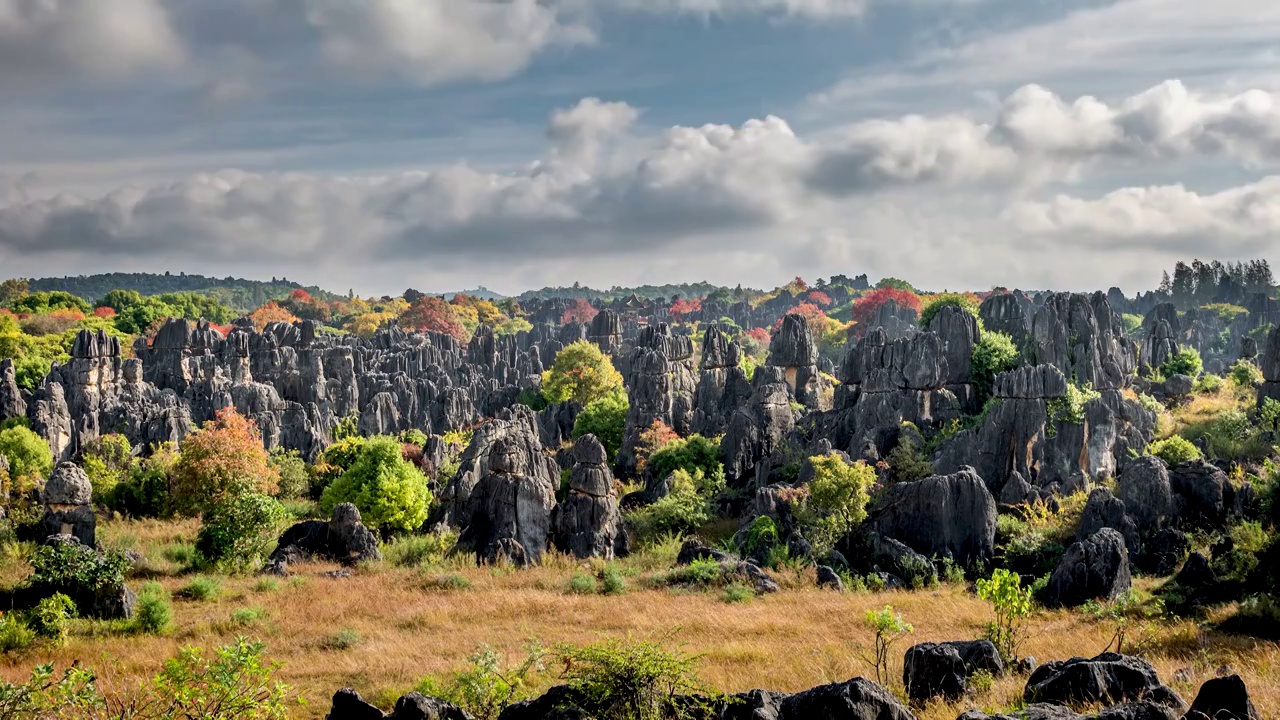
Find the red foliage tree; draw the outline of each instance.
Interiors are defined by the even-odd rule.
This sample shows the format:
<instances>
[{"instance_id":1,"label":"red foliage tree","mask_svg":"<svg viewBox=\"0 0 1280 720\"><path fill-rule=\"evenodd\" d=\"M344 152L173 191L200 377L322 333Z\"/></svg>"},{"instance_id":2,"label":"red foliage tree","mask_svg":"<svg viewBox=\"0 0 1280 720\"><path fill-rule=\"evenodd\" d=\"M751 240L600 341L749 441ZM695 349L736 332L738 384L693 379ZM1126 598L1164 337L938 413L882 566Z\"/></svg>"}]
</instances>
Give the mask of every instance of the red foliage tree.
<instances>
[{"instance_id":1,"label":"red foliage tree","mask_svg":"<svg viewBox=\"0 0 1280 720\"><path fill-rule=\"evenodd\" d=\"M802 316L808 320L811 327L815 327L820 321L825 321L827 317L824 311L812 303L805 303L801 303L791 308L786 314L794 314ZM782 325L784 318L779 318L774 327L775 332Z\"/></svg>"},{"instance_id":2,"label":"red foliage tree","mask_svg":"<svg viewBox=\"0 0 1280 720\"><path fill-rule=\"evenodd\" d=\"M684 317L689 314L695 312L700 311L702 302L700 298L689 299L679 298L670 306L669 311L673 317L678 322L683 321Z\"/></svg>"},{"instance_id":3,"label":"red foliage tree","mask_svg":"<svg viewBox=\"0 0 1280 720\"><path fill-rule=\"evenodd\" d=\"M766 329L761 327L756 327L745 332L745 334L763 345L768 345L771 340L770 332Z\"/></svg>"},{"instance_id":4,"label":"red foliage tree","mask_svg":"<svg viewBox=\"0 0 1280 720\"><path fill-rule=\"evenodd\" d=\"M290 299L296 302L306 303L309 304L313 302L312 296L304 289L299 288L291 292Z\"/></svg>"},{"instance_id":5,"label":"red foliage tree","mask_svg":"<svg viewBox=\"0 0 1280 720\"><path fill-rule=\"evenodd\" d=\"M447 334L465 342L467 338L467 332L451 305L441 298L433 296L422 296L400 315L400 323L402 327L420 331L432 331Z\"/></svg>"},{"instance_id":6,"label":"red foliage tree","mask_svg":"<svg viewBox=\"0 0 1280 720\"><path fill-rule=\"evenodd\" d=\"M113 318L117 313L113 307L102 306L94 309L93 314L95 317L102 318Z\"/></svg>"},{"instance_id":7,"label":"red foliage tree","mask_svg":"<svg viewBox=\"0 0 1280 720\"><path fill-rule=\"evenodd\" d=\"M576 298L570 305L563 314L561 320L561 324L567 324L571 322L588 323L592 320L599 311L595 308L584 298Z\"/></svg>"},{"instance_id":8,"label":"red foliage tree","mask_svg":"<svg viewBox=\"0 0 1280 720\"><path fill-rule=\"evenodd\" d=\"M853 305L851 315L853 321L859 325L864 325L873 319L880 307L891 300L896 302L900 306L909 307L918 312L921 307L920 299L915 293L905 290L889 287L872 291L857 300Z\"/></svg>"},{"instance_id":9,"label":"red foliage tree","mask_svg":"<svg viewBox=\"0 0 1280 720\"><path fill-rule=\"evenodd\" d=\"M828 307L832 304L832 299L827 293L818 290L814 290L809 292L805 298L807 302L823 308Z\"/></svg>"}]
</instances>

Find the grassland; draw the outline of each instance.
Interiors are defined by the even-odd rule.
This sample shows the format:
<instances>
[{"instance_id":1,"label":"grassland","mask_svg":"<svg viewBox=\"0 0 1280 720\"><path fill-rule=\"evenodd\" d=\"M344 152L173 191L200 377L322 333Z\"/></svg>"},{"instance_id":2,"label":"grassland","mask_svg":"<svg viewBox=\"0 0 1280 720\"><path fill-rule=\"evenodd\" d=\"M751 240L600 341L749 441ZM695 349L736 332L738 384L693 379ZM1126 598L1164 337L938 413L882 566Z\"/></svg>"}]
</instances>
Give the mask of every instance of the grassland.
<instances>
[{"instance_id":1,"label":"grassland","mask_svg":"<svg viewBox=\"0 0 1280 720\"><path fill-rule=\"evenodd\" d=\"M607 636L664 637L701 657L701 677L713 688L731 692L760 687L791 691L871 673L859 650L873 639L862 623L866 610L891 605L916 628L895 650L895 672L900 676L901 653L910 643L980 637L991 611L960 584L907 592L841 593L814 588L806 571L783 572L783 592L738 603L725 602L722 591L661 588L655 579L674 559L675 545L668 544L617 564L628 588L618 595L571 593L573 575L600 570L559 556L535 569L479 568L465 559L405 568L394 562L405 555L388 548L389 561L362 566L343 579L326 575L337 566L301 565L293 578L272 580L251 576L214 577L214 594L203 600L174 597L174 627L162 636L137 635L110 623L79 621L65 647L38 646L0 657L0 677L22 680L37 662L78 663L96 668L108 686L147 678L182 645L212 648L246 634L266 641L270 657L282 664L277 674L308 700L293 713L299 718L322 718L333 690L350 685L384 707L425 677L457 671L482 643L517 660L529 638L547 645L585 643ZM1200 684L1225 663L1244 677L1264 718L1280 716L1280 645L1214 632L1208 622L1173 621L1133 629L1143 653L1169 683L1178 669L1190 668L1191 682L1172 685L1189 701ZM148 559L136 574L156 579L177 596L197 578L183 568L184 547L194 539L195 523L112 521L99 528L105 546L136 549ZM1097 654L1109 644L1115 626L1081 612L1041 611L1032 616L1023 653L1044 660ZM997 680L991 690L955 705L937 704L917 710L924 720L951 720L967 708L1002 709L1016 707L1024 679L1015 676ZM17 553L9 553L0 581L14 583L25 574ZM555 664L537 680L543 688L556 682Z\"/></svg>"}]
</instances>

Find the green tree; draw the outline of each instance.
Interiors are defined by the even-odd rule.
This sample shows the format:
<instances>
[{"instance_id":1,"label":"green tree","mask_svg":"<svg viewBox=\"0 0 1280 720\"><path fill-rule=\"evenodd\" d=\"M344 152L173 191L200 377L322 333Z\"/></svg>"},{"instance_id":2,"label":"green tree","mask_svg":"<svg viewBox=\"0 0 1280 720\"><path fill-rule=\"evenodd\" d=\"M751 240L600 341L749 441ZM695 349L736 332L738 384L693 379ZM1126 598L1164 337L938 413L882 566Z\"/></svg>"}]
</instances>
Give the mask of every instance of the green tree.
<instances>
[{"instance_id":1,"label":"green tree","mask_svg":"<svg viewBox=\"0 0 1280 720\"><path fill-rule=\"evenodd\" d=\"M576 418L571 436L575 439L587 434L594 434L605 447L610 458L615 458L620 449L629 405L627 394L621 386L617 386L601 397L587 404L582 412Z\"/></svg>"},{"instance_id":2,"label":"green tree","mask_svg":"<svg viewBox=\"0 0 1280 720\"><path fill-rule=\"evenodd\" d=\"M1006 569L996 569L990 579L978 580L977 593L980 598L989 602L995 614L995 620L987 625L986 636L994 644L1006 663L1012 663L1018 658L1017 651L1025 636L1025 618L1030 613L1032 588L1022 588L1020 575Z\"/></svg>"},{"instance_id":3,"label":"green tree","mask_svg":"<svg viewBox=\"0 0 1280 720\"><path fill-rule=\"evenodd\" d=\"M878 281L874 287L878 289L888 288L914 292L914 287L908 282L899 278L887 277Z\"/></svg>"},{"instance_id":4,"label":"green tree","mask_svg":"<svg viewBox=\"0 0 1280 720\"><path fill-rule=\"evenodd\" d=\"M28 281L21 279L11 279L0 282L0 305L6 305L26 297L29 293L30 287Z\"/></svg>"},{"instance_id":5,"label":"green tree","mask_svg":"<svg viewBox=\"0 0 1280 720\"><path fill-rule=\"evenodd\" d=\"M25 426L17 425L0 431L0 456L4 456L8 462L10 479L15 483L34 484L42 481L49 476L53 468L53 457L48 443L37 434Z\"/></svg>"},{"instance_id":6,"label":"green tree","mask_svg":"<svg viewBox=\"0 0 1280 720\"><path fill-rule=\"evenodd\" d=\"M895 612L892 606L887 605L881 610L867 609L864 619L865 625L874 632L872 654L863 658L873 665L878 683L885 686L890 680L889 662L891 646L901 638L914 631L913 626L905 621L904 617L899 613Z\"/></svg>"},{"instance_id":7,"label":"green tree","mask_svg":"<svg viewBox=\"0 0 1280 720\"><path fill-rule=\"evenodd\" d=\"M705 475L710 476L723 471L720 446L717 441L695 434L687 438L676 438L667 442L650 455L645 463L654 478L662 479L676 470L681 469L691 473L701 470Z\"/></svg>"},{"instance_id":8,"label":"green tree","mask_svg":"<svg viewBox=\"0 0 1280 720\"><path fill-rule=\"evenodd\" d=\"M869 492L876 480L875 469L863 462L847 463L838 455L833 453L809 458L814 470L814 477L806 487L809 496L799 509L798 517L806 527L806 535L815 549L815 554L824 554L842 537L857 527L867 517L866 507L869 500Z\"/></svg>"},{"instance_id":9,"label":"green tree","mask_svg":"<svg viewBox=\"0 0 1280 720\"><path fill-rule=\"evenodd\" d=\"M280 503L272 497L257 492L243 492L219 498L204 510L201 527L197 535L196 548L204 561L238 570L252 567L266 555L276 536L277 527L286 519L287 515Z\"/></svg>"},{"instance_id":10,"label":"green tree","mask_svg":"<svg viewBox=\"0 0 1280 720\"><path fill-rule=\"evenodd\" d=\"M113 495L116 487L128 477L135 463L131 445L125 436L115 433L103 435L87 447L82 455L81 464L92 484L94 503L105 504Z\"/></svg>"},{"instance_id":11,"label":"green tree","mask_svg":"<svg viewBox=\"0 0 1280 720\"><path fill-rule=\"evenodd\" d=\"M1170 377L1176 374L1186 375L1195 378L1199 376L1203 369L1203 363L1199 352L1194 348L1189 347L1181 349L1165 361L1161 366L1161 371L1165 377Z\"/></svg>"},{"instance_id":12,"label":"green tree","mask_svg":"<svg viewBox=\"0 0 1280 720\"><path fill-rule=\"evenodd\" d=\"M370 439L360 447L358 454L350 468L325 489L321 497L321 510L327 514L340 503L351 502L358 508L366 525L390 531L410 531L419 528L426 520L431 500L427 478L421 471L403 458L400 444L395 438L383 436Z\"/></svg>"},{"instance_id":13,"label":"green tree","mask_svg":"<svg viewBox=\"0 0 1280 720\"><path fill-rule=\"evenodd\" d=\"M594 344L583 339L567 346L558 353L552 367L543 375L543 392L550 402L561 402L573 399L584 406L607 395L610 391L623 385L623 380L609 358Z\"/></svg>"},{"instance_id":14,"label":"green tree","mask_svg":"<svg viewBox=\"0 0 1280 720\"><path fill-rule=\"evenodd\" d=\"M995 377L1001 373L1014 369L1019 365L1020 354L1011 337L1007 334L996 332L983 332L980 341L974 346L971 356L971 365L970 378L975 387L976 396L980 402L985 402L992 394Z\"/></svg>"}]
</instances>

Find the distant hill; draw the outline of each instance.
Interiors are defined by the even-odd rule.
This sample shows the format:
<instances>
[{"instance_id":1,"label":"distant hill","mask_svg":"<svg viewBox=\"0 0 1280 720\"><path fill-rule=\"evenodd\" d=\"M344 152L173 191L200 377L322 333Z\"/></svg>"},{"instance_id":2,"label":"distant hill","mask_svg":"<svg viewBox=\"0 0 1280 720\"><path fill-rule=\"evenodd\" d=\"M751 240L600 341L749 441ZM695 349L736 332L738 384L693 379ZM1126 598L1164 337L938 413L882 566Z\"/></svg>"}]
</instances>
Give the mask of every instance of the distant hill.
<instances>
[{"instance_id":1,"label":"distant hill","mask_svg":"<svg viewBox=\"0 0 1280 720\"><path fill-rule=\"evenodd\" d=\"M633 294L643 298L670 298L677 295L684 298L704 297L721 288L706 282L695 283L656 285L646 285L629 288L615 286L607 291L594 289L578 284L572 287L546 287L541 289L527 291L518 296L518 300L522 302L534 299L565 298L574 298L581 297L590 300L611 300L628 297Z\"/></svg>"},{"instance_id":2,"label":"distant hill","mask_svg":"<svg viewBox=\"0 0 1280 720\"><path fill-rule=\"evenodd\" d=\"M52 277L29 280L31 291L64 291L83 298L92 303L106 295L109 291L119 289L136 291L143 295L155 295L171 292L198 292L214 296L227 305L236 309L249 310L271 300L283 299L297 289L304 289L314 296L326 299L335 299L339 297L317 287L307 287L283 278L274 278L268 282L229 277L217 278L181 273L166 273L162 274L146 273L112 273L83 276Z\"/></svg>"},{"instance_id":3,"label":"distant hill","mask_svg":"<svg viewBox=\"0 0 1280 720\"><path fill-rule=\"evenodd\" d=\"M470 290L463 290L445 293L441 293L442 297L450 298L459 294L475 297L484 300L494 301L499 300L506 299L507 296L497 293L480 284L476 289Z\"/></svg>"}]
</instances>

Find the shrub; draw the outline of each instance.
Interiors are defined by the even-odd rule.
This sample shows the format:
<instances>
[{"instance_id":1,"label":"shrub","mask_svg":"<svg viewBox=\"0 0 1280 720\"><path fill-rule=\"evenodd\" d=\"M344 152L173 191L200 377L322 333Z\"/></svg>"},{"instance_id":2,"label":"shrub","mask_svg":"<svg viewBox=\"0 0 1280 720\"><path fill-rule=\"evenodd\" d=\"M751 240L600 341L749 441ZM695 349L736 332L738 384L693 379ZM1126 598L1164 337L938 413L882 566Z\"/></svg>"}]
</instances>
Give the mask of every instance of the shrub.
<instances>
[{"instance_id":1,"label":"shrub","mask_svg":"<svg viewBox=\"0 0 1280 720\"><path fill-rule=\"evenodd\" d=\"M1262 383L1264 379L1260 369L1255 363L1247 360L1240 360L1231 367L1228 373L1228 376L1237 388L1246 389L1251 389Z\"/></svg>"},{"instance_id":2,"label":"shrub","mask_svg":"<svg viewBox=\"0 0 1280 720\"><path fill-rule=\"evenodd\" d=\"M623 380L609 358L593 343L582 339L563 348L557 355L551 368L543 375L543 393L549 402L561 402L572 399L585 407L594 401L604 397L612 390L622 386Z\"/></svg>"},{"instance_id":3,"label":"shrub","mask_svg":"<svg viewBox=\"0 0 1280 720\"><path fill-rule=\"evenodd\" d=\"M0 452L8 461L10 478L15 484L15 489L23 482L33 485L47 478L53 470L53 458L48 443L37 434L23 425L15 425L0 431Z\"/></svg>"},{"instance_id":4,"label":"shrub","mask_svg":"<svg viewBox=\"0 0 1280 720\"><path fill-rule=\"evenodd\" d=\"M918 481L933 475L933 464L916 446L915 442L904 434L888 456L890 480L895 483Z\"/></svg>"},{"instance_id":5,"label":"shrub","mask_svg":"<svg viewBox=\"0 0 1280 720\"><path fill-rule=\"evenodd\" d=\"M722 570L718 562L709 558L696 560L686 565L674 568L667 572L664 578L665 583L669 585L689 585L708 586L718 583L722 578Z\"/></svg>"},{"instance_id":6,"label":"shrub","mask_svg":"<svg viewBox=\"0 0 1280 720\"><path fill-rule=\"evenodd\" d=\"M864 622L874 633L873 654L869 657L863 657L874 667L878 684L885 685L890 681L889 662L891 646L902 637L913 632L913 626L905 621L901 613L896 613L889 604L880 610L870 609L866 611Z\"/></svg>"},{"instance_id":7,"label":"shrub","mask_svg":"<svg viewBox=\"0 0 1280 720\"><path fill-rule=\"evenodd\" d=\"M19 613L9 612L0 617L0 652L9 652L23 649L29 646L35 641L36 635L28 626L24 618Z\"/></svg>"},{"instance_id":8,"label":"shrub","mask_svg":"<svg viewBox=\"0 0 1280 720\"><path fill-rule=\"evenodd\" d=\"M606 595L620 595L626 592L628 585L627 581L620 569L610 566L604 569L601 574L601 592Z\"/></svg>"},{"instance_id":9,"label":"shrub","mask_svg":"<svg viewBox=\"0 0 1280 720\"><path fill-rule=\"evenodd\" d=\"M122 514L135 518L152 517L162 517L170 511L169 473L178 457L171 444L166 443L156 449L150 457L132 466L126 478L116 486L108 501L110 508Z\"/></svg>"},{"instance_id":10,"label":"shrub","mask_svg":"<svg viewBox=\"0 0 1280 720\"><path fill-rule=\"evenodd\" d=\"M587 404L575 421L571 436L576 439L588 434L595 435L604 446L610 458L615 458L621 446L629 404L626 392L620 385L612 389L604 395Z\"/></svg>"},{"instance_id":11,"label":"shrub","mask_svg":"<svg viewBox=\"0 0 1280 720\"><path fill-rule=\"evenodd\" d=\"M231 498L247 494L272 495L277 491L279 474L271 464L256 424L230 408L219 412L217 418L205 424L204 428L184 440L179 458L172 468L171 481L171 496L176 512L190 516L205 512Z\"/></svg>"},{"instance_id":12,"label":"shrub","mask_svg":"<svg viewBox=\"0 0 1280 720\"><path fill-rule=\"evenodd\" d=\"M568 591L573 594L589 595L596 593L597 583L595 577L583 572L578 572L573 575L570 580L568 586Z\"/></svg>"},{"instance_id":13,"label":"shrub","mask_svg":"<svg viewBox=\"0 0 1280 720\"><path fill-rule=\"evenodd\" d=\"M1017 660L1017 651L1025 635L1025 617L1030 613L1032 592L1030 588L1022 589L1020 575L1004 569L996 569L990 579L979 580L977 584L977 595L990 603L995 614L995 620L987 625L987 637L996 647L1007 664Z\"/></svg>"},{"instance_id":14,"label":"shrub","mask_svg":"<svg viewBox=\"0 0 1280 720\"><path fill-rule=\"evenodd\" d=\"M241 626L250 626L256 624L265 616L265 612L262 608L254 607L246 607L233 610L231 620L234 625Z\"/></svg>"},{"instance_id":15,"label":"shrub","mask_svg":"<svg viewBox=\"0 0 1280 720\"><path fill-rule=\"evenodd\" d=\"M287 517L283 507L272 497L255 493L247 493L225 499L206 510L196 543L196 549L204 561L239 569L250 567L268 553L270 545L276 537L276 529Z\"/></svg>"},{"instance_id":16,"label":"shrub","mask_svg":"<svg viewBox=\"0 0 1280 720\"><path fill-rule=\"evenodd\" d=\"M255 583L253 587L253 592L260 593L275 592L279 590L280 586L279 581L272 577L260 577Z\"/></svg>"},{"instance_id":17,"label":"shrub","mask_svg":"<svg viewBox=\"0 0 1280 720\"><path fill-rule=\"evenodd\" d=\"M740 582L735 582L726 587L721 597L722 601L729 604L735 604L749 601L755 597L755 593L752 588Z\"/></svg>"},{"instance_id":18,"label":"shrub","mask_svg":"<svg viewBox=\"0 0 1280 720\"><path fill-rule=\"evenodd\" d=\"M130 561L121 553L114 551L99 552L78 544L66 543L37 547L28 559L33 571L28 581L31 586L64 593L74 599L90 597L102 590L123 585L125 573L130 566Z\"/></svg>"},{"instance_id":19,"label":"shrub","mask_svg":"<svg viewBox=\"0 0 1280 720\"><path fill-rule=\"evenodd\" d=\"M580 647L560 646L557 651L564 663L564 678L571 689L581 694L600 720L660 720L669 716L671 698L677 695L692 695L705 693L705 689L696 672L698 658L676 650L668 650L656 641L608 639Z\"/></svg>"},{"instance_id":20,"label":"shrub","mask_svg":"<svg viewBox=\"0 0 1280 720\"><path fill-rule=\"evenodd\" d=\"M1179 436L1173 436L1166 439L1151 443L1147 449L1147 454L1161 458L1171 468L1203 457L1201 451L1189 441Z\"/></svg>"},{"instance_id":21,"label":"shrub","mask_svg":"<svg viewBox=\"0 0 1280 720\"><path fill-rule=\"evenodd\" d=\"M275 469L279 477L277 497L284 499L296 499L306 497L310 489L310 476L306 463L296 450L280 450L271 454L270 459L271 466Z\"/></svg>"},{"instance_id":22,"label":"shrub","mask_svg":"<svg viewBox=\"0 0 1280 720\"><path fill-rule=\"evenodd\" d=\"M187 647L166 662L163 669L152 682L152 688L161 708L158 717L171 718L199 718L206 720L275 720L287 717L286 702L290 689L287 684L272 681L272 675L280 666L263 662L264 643L239 637L234 643L217 649L212 658L206 658L200 648Z\"/></svg>"},{"instance_id":23,"label":"shrub","mask_svg":"<svg viewBox=\"0 0 1280 720\"><path fill-rule=\"evenodd\" d=\"M320 644L321 648L327 650L342 651L351 649L361 642L361 636L354 628L346 627L333 634L322 639Z\"/></svg>"},{"instance_id":24,"label":"shrub","mask_svg":"<svg viewBox=\"0 0 1280 720\"><path fill-rule=\"evenodd\" d=\"M417 688L418 692L454 703L476 720L495 720L511 704L529 696L533 688L533 677L545 670L544 659L548 652L535 641L529 641L525 656L518 664L504 667L503 659L491 646L483 645L468 658L469 668L456 673L449 681L443 683L431 678L424 679Z\"/></svg>"},{"instance_id":25,"label":"shrub","mask_svg":"<svg viewBox=\"0 0 1280 720\"><path fill-rule=\"evenodd\" d=\"M687 438L677 438L667 442L649 456L647 466L655 479L663 479L677 470L683 470L692 474L700 470L707 478L723 472L719 443L695 433Z\"/></svg>"},{"instance_id":26,"label":"shrub","mask_svg":"<svg viewBox=\"0 0 1280 720\"><path fill-rule=\"evenodd\" d=\"M173 613L168 594L159 583L152 581L143 585L138 595L133 622L134 629L139 633L156 635L161 634L167 630L171 622Z\"/></svg>"},{"instance_id":27,"label":"shrub","mask_svg":"<svg viewBox=\"0 0 1280 720\"><path fill-rule=\"evenodd\" d=\"M1224 386L1224 381L1220 376L1209 373L1204 373L1196 381L1193 387L1194 391L1203 394L1215 394Z\"/></svg>"},{"instance_id":28,"label":"shrub","mask_svg":"<svg viewBox=\"0 0 1280 720\"><path fill-rule=\"evenodd\" d=\"M1199 376L1203 368L1203 363L1199 352L1194 348L1187 347L1181 349L1168 358L1159 368L1165 377L1171 377L1176 374L1186 375L1195 378Z\"/></svg>"},{"instance_id":29,"label":"shrub","mask_svg":"<svg viewBox=\"0 0 1280 720\"><path fill-rule=\"evenodd\" d=\"M37 636L47 639L59 645L64 643L67 637L69 620L76 616L76 605L69 597L61 593L56 593L48 597L42 599L31 612L30 621L31 628Z\"/></svg>"},{"instance_id":30,"label":"shrub","mask_svg":"<svg viewBox=\"0 0 1280 720\"><path fill-rule=\"evenodd\" d=\"M418 567L438 562L456 545L458 537L456 533L450 530L419 535L412 535L399 537L383 547L382 552L388 562L399 567Z\"/></svg>"},{"instance_id":31,"label":"shrub","mask_svg":"<svg viewBox=\"0 0 1280 720\"><path fill-rule=\"evenodd\" d=\"M1010 335L997 332L983 332L979 341L972 350L971 359L970 381L974 384L977 401L984 402L992 395L995 377L1003 372L1017 368L1020 358L1020 354Z\"/></svg>"},{"instance_id":32,"label":"shrub","mask_svg":"<svg viewBox=\"0 0 1280 720\"><path fill-rule=\"evenodd\" d=\"M132 455L132 448L127 438L118 434L108 434L102 436L88 447L83 454L80 463L91 482L94 503L106 505L113 496L116 487L129 476L135 461Z\"/></svg>"},{"instance_id":33,"label":"shrub","mask_svg":"<svg viewBox=\"0 0 1280 720\"><path fill-rule=\"evenodd\" d=\"M1063 397L1051 399L1046 403L1047 415L1046 434L1050 437L1056 436L1057 424L1064 422L1076 425L1084 424L1085 418L1085 405L1089 401L1100 397L1100 393L1096 392L1088 385L1081 385L1074 383L1067 383L1067 392Z\"/></svg>"},{"instance_id":34,"label":"shrub","mask_svg":"<svg viewBox=\"0 0 1280 720\"><path fill-rule=\"evenodd\" d=\"M945 292L929 296L924 302L919 319L919 326L927 330L934 317L944 308L949 306L959 308L977 317L980 300L974 293L959 293Z\"/></svg>"},{"instance_id":35,"label":"shrub","mask_svg":"<svg viewBox=\"0 0 1280 720\"><path fill-rule=\"evenodd\" d=\"M431 499L425 475L402 457L399 443L393 437L372 438L360 448L358 456L346 472L325 489L321 497L321 511L328 516L339 503L351 502L360 510L363 522L368 526L388 530L415 530L426 521Z\"/></svg>"},{"instance_id":36,"label":"shrub","mask_svg":"<svg viewBox=\"0 0 1280 720\"><path fill-rule=\"evenodd\" d=\"M1280 434L1280 401L1273 398L1265 398L1258 410L1258 425L1263 431L1278 434Z\"/></svg>"},{"instance_id":37,"label":"shrub","mask_svg":"<svg viewBox=\"0 0 1280 720\"><path fill-rule=\"evenodd\" d=\"M776 522L767 515L761 515L755 519L749 527L740 550L744 556L757 558L766 556L780 541L780 537Z\"/></svg>"},{"instance_id":38,"label":"shrub","mask_svg":"<svg viewBox=\"0 0 1280 720\"><path fill-rule=\"evenodd\" d=\"M471 588L471 583L465 576L458 574L446 574L424 577L420 582L420 586L425 590L465 590Z\"/></svg>"},{"instance_id":39,"label":"shrub","mask_svg":"<svg viewBox=\"0 0 1280 720\"><path fill-rule=\"evenodd\" d=\"M864 462L848 463L835 453L808 458L814 469L814 477L806 488L808 496L797 510L797 516L805 527L815 555L825 555L839 539L850 532L865 519L870 490L876 480L875 470Z\"/></svg>"},{"instance_id":40,"label":"shrub","mask_svg":"<svg viewBox=\"0 0 1280 720\"><path fill-rule=\"evenodd\" d=\"M530 387L522 390L517 397L516 404L522 404L537 412L539 412L550 405L540 388Z\"/></svg>"},{"instance_id":41,"label":"shrub","mask_svg":"<svg viewBox=\"0 0 1280 720\"><path fill-rule=\"evenodd\" d=\"M217 578L208 576L199 576L194 578L177 593L180 597L196 601L207 601L216 598L221 590L221 583Z\"/></svg>"},{"instance_id":42,"label":"shrub","mask_svg":"<svg viewBox=\"0 0 1280 720\"><path fill-rule=\"evenodd\" d=\"M708 478L700 468L692 474L682 469L671 473L671 491L653 504L629 513L627 517L641 538L652 538L667 534L682 534L692 532L710 520L713 516L710 500L724 489L724 477L722 472Z\"/></svg>"}]
</instances>

